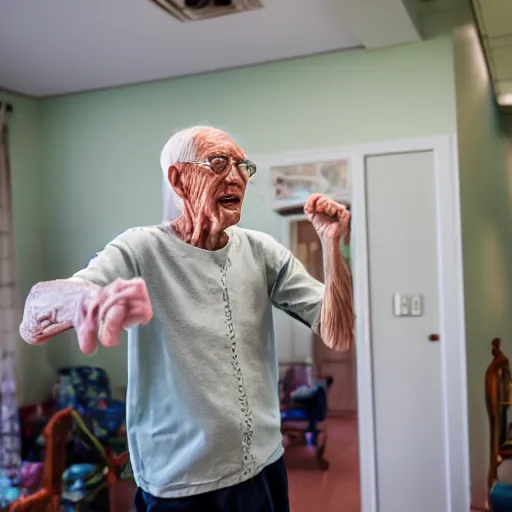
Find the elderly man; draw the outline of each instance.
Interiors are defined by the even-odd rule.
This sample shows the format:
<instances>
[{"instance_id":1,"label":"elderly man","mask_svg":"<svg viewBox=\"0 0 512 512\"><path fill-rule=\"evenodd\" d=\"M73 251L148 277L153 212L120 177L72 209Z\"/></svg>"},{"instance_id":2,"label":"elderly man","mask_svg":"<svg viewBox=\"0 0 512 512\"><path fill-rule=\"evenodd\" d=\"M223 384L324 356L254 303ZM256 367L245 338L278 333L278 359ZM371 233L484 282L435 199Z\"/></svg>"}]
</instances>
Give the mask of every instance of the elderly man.
<instances>
[{"instance_id":1,"label":"elderly man","mask_svg":"<svg viewBox=\"0 0 512 512\"><path fill-rule=\"evenodd\" d=\"M113 240L82 270L69 279L38 283L30 292L19 332L28 343L40 344L66 329L75 328L82 352L93 353L99 340L106 347L117 345L122 329L129 329L128 346L127 431L131 460L137 485L136 505L138 511L241 512L289 512L287 478L282 458L283 453L277 385L277 361L272 318L272 305L281 309L312 328L333 349L349 349L353 343L352 283L339 247L348 225L350 213L341 205L323 195L312 195L304 209L322 240L326 273L326 286L312 278L288 250L264 233L237 228L247 183L257 170L255 164L247 160L243 150L224 132L210 127L194 127L174 134L162 151L161 164L181 212L178 218L162 225L130 229Z\"/></svg>"}]
</instances>

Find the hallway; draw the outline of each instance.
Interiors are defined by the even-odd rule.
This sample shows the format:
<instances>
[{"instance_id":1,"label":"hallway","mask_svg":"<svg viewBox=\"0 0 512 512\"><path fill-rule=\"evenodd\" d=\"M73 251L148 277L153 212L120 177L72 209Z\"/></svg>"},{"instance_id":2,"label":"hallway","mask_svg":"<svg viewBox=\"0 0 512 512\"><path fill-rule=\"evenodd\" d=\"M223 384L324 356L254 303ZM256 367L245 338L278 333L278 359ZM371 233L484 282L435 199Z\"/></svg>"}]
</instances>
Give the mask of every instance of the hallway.
<instances>
[{"instance_id":1,"label":"hallway","mask_svg":"<svg viewBox=\"0 0 512 512\"><path fill-rule=\"evenodd\" d=\"M306 452L307 448L290 448L285 457L288 469L291 512L360 512L360 494L357 419L328 418L327 422L328 432L328 439L326 451L326 459L331 463L328 471L322 472L316 467L314 456Z\"/></svg>"}]
</instances>

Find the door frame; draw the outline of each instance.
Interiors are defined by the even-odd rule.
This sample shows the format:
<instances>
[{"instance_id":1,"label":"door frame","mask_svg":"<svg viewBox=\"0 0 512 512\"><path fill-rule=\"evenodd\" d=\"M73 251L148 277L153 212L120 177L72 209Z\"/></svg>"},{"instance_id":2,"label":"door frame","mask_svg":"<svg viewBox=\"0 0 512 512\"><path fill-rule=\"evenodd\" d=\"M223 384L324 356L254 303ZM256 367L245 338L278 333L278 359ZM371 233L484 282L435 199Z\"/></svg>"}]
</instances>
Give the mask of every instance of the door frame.
<instances>
[{"instance_id":1,"label":"door frame","mask_svg":"<svg viewBox=\"0 0 512 512\"><path fill-rule=\"evenodd\" d=\"M428 151L434 152L436 191L436 221L438 240L437 256L439 269L441 361L444 418L445 464L447 498L446 512L456 512L470 509L470 492L465 332L459 177L456 134L448 134L430 137L368 143L349 146L312 149L255 156L266 182L258 187L266 196L267 203L271 205L272 185L269 178L271 167L347 158L350 162L351 208L353 217L351 239L351 254L354 277L354 297L356 316L356 340L359 448L362 512L378 512L377 487L374 403L369 305L370 307L369 284L365 163L367 157L388 154ZM281 242L289 248L291 240L291 222L305 219L305 215L291 215L282 218Z\"/></svg>"}]
</instances>

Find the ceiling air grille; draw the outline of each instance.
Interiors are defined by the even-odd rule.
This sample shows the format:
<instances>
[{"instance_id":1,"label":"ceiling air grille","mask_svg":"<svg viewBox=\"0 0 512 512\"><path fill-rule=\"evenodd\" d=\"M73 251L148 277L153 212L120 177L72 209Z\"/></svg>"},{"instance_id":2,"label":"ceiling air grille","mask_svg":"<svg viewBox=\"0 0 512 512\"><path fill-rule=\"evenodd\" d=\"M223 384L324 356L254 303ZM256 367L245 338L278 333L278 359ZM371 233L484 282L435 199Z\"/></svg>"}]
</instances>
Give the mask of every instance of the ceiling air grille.
<instances>
[{"instance_id":1,"label":"ceiling air grille","mask_svg":"<svg viewBox=\"0 0 512 512\"><path fill-rule=\"evenodd\" d=\"M151 0L175 18L183 22L196 21L214 18L227 15L259 9L263 7L262 0Z\"/></svg>"}]
</instances>

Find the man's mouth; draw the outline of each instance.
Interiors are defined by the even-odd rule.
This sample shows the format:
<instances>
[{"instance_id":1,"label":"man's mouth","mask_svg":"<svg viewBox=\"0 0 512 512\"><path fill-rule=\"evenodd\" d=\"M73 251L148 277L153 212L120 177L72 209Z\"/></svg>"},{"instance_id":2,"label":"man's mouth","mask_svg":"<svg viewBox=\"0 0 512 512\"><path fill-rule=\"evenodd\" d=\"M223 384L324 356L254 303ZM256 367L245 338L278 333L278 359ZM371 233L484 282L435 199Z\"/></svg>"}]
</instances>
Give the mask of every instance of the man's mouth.
<instances>
[{"instance_id":1,"label":"man's mouth","mask_svg":"<svg viewBox=\"0 0 512 512\"><path fill-rule=\"evenodd\" d=\"M236 208L240 205L241 201L240 197L233 195L227 195L223 196L218 199L218 203L222 205L223 207L232 209Z\"/></svg>"}]
</instances>

